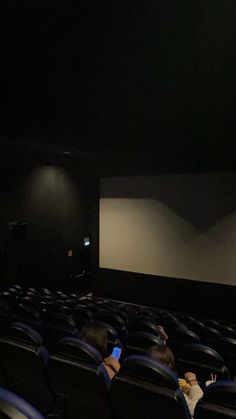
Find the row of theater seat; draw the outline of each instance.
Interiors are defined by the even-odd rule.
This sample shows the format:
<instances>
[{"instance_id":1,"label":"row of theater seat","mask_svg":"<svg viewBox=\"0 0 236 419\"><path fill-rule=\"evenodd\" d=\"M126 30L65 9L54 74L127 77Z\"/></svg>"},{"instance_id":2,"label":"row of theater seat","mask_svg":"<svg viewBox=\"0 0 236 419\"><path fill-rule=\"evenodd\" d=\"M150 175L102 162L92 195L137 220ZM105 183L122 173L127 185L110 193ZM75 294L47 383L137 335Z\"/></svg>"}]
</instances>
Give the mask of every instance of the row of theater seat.
<instances>
[{"instance_id":1,"label":"row of theater seat","mask_svg":"<svg viewBox=\"0 0 236 419\"><path fill-rule=\"evenodd\" d=\"M139 355L124 361L120 372L112 384L112 388L108 391L100 364L99 354L94 355L94 350L88 352L86 345L78 339L78 330L70 329L66 321L68 313L76 318L79 326L92 319L106 320L116 325L117 330L107 323L111 346L118 343L122 336L126 350L125 355L145 353L146 348L155 342L156 321L162 320L169 333L174 330L181 329L180 335L183 335L183 326L175 316L162 310L151 310L147 308L128 305L105 300L85 297L80 298L77 294L70 295L59 292L52 294L49 290L33 291L24 291L13 287L13 290L7 290L1 300L7 307L4 320L23 320L14 316L20 307L21 316L30 323L37 319L37 327L43 331L48 330L53 336L50 356L44 347L42 337L30 327L21 323L6 326L0 341L1 376L2 384L14 390L35 404L44 413L59 412L62 417L91 417L99 411L102 417L145 417L134 415L135 407L139 406L138 411L145 413L138 404L142 397L138 390L144 395L147 389L146 397L151 403L145 406L147 417L186 417L176 388L163 388L163 379L166 384L166 375L169 371L156 372L157 364L153 365L151 360ZM196 367L203 381L210 372L217 372L219 378L230 378L221 358L211 349L205 347L198 342L186 347L186 358L179 358L179 367L186 371L186 366ZM174 415L168 409L172 402L161 404L165 399L163 394L169 393L170 389L172 398L181 404L172 408L180 411L179 416ZM34 312L32 301L37 304L39 316L28 316L25 314ZM234 384L227 381L227 394L233 394ZM63 335L71 336L56 344ZM139 330L141 324L148 329L145 331ZM162 416L160 412L154 415L157 408L164 412ZM25 300L31 301L29 305L25 304ZM150 396L154 392L155 400ZM134 397L132 404L129 397ZM157 393L161 395L158 402ZM162 378L158 382L157 375ZM23 308L19 306L24 301ZM121 400L127 401L122 405ZM27 293L34 293L33 297ZM79 410L83 416L78 415ZM30 310L25 310L26 305Z\"/></svg>"},{"instance_id":2,"label":"row of theater seat","mask_svg":"<svg viewBox=\"0 0 236 419\"><path fill-rule=\"evenodd\" d=\"M65 338L60 341L55 352L50 355L41 344L40 336L28 326L20 323L16 323L10 327L17 333L12 333L11 338L1 338L0 342L1 376L1 385L12 390L29 401L47 416L74 419L80 418L89 419L95 416L99 419L116 419L120 418L151 419L191 419L183 396L179 388L177 377L168 368L144 355L135 355L124 359L120 371L111 383L102 364L101 355L91 346L77 338ZM231 418L236 416L236 382L226 381L218 381L207 389L203 399L197 404L195 417L201 419Z\"/></svg>"},{"instance_id":3,"label":"row of theater seat","mask_svg":"<svg viewBox=\"0 0 236 419\"><path fill-rule=\"evenodd\" d=\"M221 355L232 379L236 374L236 331L235 326L224 325L214 320L207 320L201 321L185 314L175 314L162 310L153 309L101 299L97 299L89 297L81 297L76 293L64 293L60 291L53 293L46 289L38 291L32 288L23 291L21 287L17 286L11 288L0 295L0 325L2 331L11 321L23 321L35 328L43 336L45 346L53 351L56 342L65 336L79 337L79 329L87 322L94 320L106 323L109 335L109 348L120 340L124 347L124 355L137 354L142 354L152 345L156 343L159 332L157 324L163 325L169 336L168 344L174 352L177 359L181 357L187 345L197 345L202 344L211 348Z\"/></svg>"}]
</instances>

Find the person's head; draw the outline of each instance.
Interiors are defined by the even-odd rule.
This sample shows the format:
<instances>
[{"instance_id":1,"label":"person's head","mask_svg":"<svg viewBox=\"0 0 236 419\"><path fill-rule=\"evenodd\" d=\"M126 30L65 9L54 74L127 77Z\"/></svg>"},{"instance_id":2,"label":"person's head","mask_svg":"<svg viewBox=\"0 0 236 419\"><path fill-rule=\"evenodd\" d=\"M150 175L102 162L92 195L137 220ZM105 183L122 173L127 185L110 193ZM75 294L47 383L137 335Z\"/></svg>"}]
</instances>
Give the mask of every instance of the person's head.
<instances>
[{"instance_id":1,"label":"person's head","mask_svg":"<svg viewBox=\"0 0 236 419\"><path fill-rule=\"evenodd\" d=\"M154 345L148 349L147 354L149 356L153 359L159 361L170 368L171 370L175 372L175 368L174 357L173 353L170 348L169 348L166 346L158 345Z\"/></svg>"},{"instance_id":2,"label":"person's head","mask_svg":"<svg viewBox=\"0 0 236 419\"><path fill-rule=\"evenodd\" d=\"M82 340L91 345L100 353L103 358L106 355L107 347L108 334L106 329L102 324L94 322L95 323L89 323L83 327L80 333Z\"/></svg>"}]
</instances>

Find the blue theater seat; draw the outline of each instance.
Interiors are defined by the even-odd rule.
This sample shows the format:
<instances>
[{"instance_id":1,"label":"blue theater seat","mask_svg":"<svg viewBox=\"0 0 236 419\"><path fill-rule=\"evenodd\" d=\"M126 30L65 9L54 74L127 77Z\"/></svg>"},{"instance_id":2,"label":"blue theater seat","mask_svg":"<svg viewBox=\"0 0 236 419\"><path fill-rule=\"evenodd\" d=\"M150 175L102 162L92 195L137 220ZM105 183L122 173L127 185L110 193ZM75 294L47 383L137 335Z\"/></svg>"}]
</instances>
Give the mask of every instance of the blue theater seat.
<instances>
[{"instance_id":1,"label":"blue theater seat","mask_svg":"<svg viewBox=\"0 0 236 419\"><path fill-rule=\"evenodd\" d=\"M41 335L34 329L27 324L22 322L13 322L15 323L11 323L4 333L4 337L7 338L11 339L15 341L19 341L19 342L38 347L42 345L43 345L43 339Z\"/></svg>"},{"instance_id":2,"label":"blue theater seat","mask_svg":"<svg viewBox=\"0 0 236 419\"><path fill-rule=\"evenodd\" d=\"M39 409L42 413L47 414L55 411L55 400L48 384L46 373L47 360L49 356L47 351L42 344L42 337L28 325L20 323L14 323L7 331L6 336L0 337L0 369L1 373L0 377L4 379L1 385L14 392L30 402Z\"/></svg>"},{"instance_id":3,"label":"blue theater seat","mask_svg":"<svg viewBox=\"0 0 236 419\"><path fill-rule=\"evenodd\" d=\"M49 371L51 383L60 405L60 414L63 419L78 419L78 411L83 419L111 419L110 411L108 399L108 390L110 383L108 375L105 368L102 363L102 359L99 353L90 345L76 338L65 338L60 341L56 350L50 357L49 364Z\"/></svg>"},{"instance_id":4,"label":"blue theater seat","mask_svg":"<svg viewBox=\"0 0 236 419\"><path fill-rule=\"evenodd\" d=\"M115 418L120 419L142 419L146 418L151 419L190 419L190 414L184 397L179 387L177 376L167 367L157 361L155 361L146 356L140 356L136 355L127 358L123 361L122 366L119 372L112 381L111 388L111 397L112 405L115 414Z\"/></svg>"},{"instance_id":5,"label":"blue theater seat","mask_svg":"<svg viewBox=\"0 0 236 419\"><path fill-rule=\"evenodd\" d=\"M6 419L44 419L44 417L31 405L26 401L20 397L13 393L5 389L0 388L0 417Z\"/></svg>"},{"instance_id":6,"label":"blue theater seat","mask_svg":"<svg viewBox=\"0 0 236 419\"><path fill-rule=\"evenodd\" d=\"M231 419L236 418L236 382L230 381L217 381L210 385L205 391L203 397L197 404L195 410L194 419Z\"/></svg>"}]
</instances>

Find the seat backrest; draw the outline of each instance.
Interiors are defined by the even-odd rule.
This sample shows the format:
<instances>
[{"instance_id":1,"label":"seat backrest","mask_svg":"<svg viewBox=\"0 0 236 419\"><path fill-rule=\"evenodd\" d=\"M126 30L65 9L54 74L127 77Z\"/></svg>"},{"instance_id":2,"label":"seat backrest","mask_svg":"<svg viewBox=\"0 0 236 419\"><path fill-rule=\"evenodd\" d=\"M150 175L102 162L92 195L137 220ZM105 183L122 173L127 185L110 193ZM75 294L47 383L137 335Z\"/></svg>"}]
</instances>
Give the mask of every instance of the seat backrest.
<instances>
[{"instance_id":1,"label":"seat backrest","mask_svg":"<svg viewBox=\"0 0 236 419\"><path fill-rule=\"evenodd\" d=\"M206 324L206 326L211 328L215 328L217 329L220 324L218 321L211 319L207 319L209 320L204 320L203 322L205 326Z\"/></svg>"},{"instance_id":2,"label":"seat backrest","mask_svg":"<svg viewBox=\"0 0 236 419\"><path fill-rule=\"evenodd\" d=\"M195 419L225 419L236 418L236 382L228 381L217 381L208 387L204 393L203 398L198 402L196 406L194 415Z\"/></svg>"},{"instance_id":3,"label":"seat backrest","mask_svg":"<svg viewBox=\"0 0 236 419\"><path fill-rule=\"evenodd\" d=\"M229 373L225 365L223 358L213 349L203 345L199 344L191 344L185 346L181 354L178 358L176 362L178 372L180 376L184 376L184 372L190 371L196 374L202 385L208 380L210 379L211 373L216 374L219 379L229 379Z\"/></svg>"},{"instance_id":4,"label":"seat backrest","mask_svg":"<svg viewBox=\"0 0 236 419\"><path fill-rule=\"evenodd\" d=\"M228 337L220 337L216 343L215 347L217 351L221 354L230 373L231 378L233 379L236 375L236 339L235 339Z\"/></svg>"},{"instance_id":5,"label":"seat backrest","mask_svg":"<svg viewBox=\"0 0 236 419\"><path fill-rule=\"evenodd\" d=\"M66 329L71 332L73 332L76 328L76 324L73 318L70 316L63 313L57 313L45 310L43 310L42 314L44 326L44 328L51 329L55 328L58 329Z\"/></svg>"},{"instance_id":6,"label":"seat backrest","mask_svg":"<svg viewBox=\"0 0 236 419\"><path fill-rule=\"evenodd\" d=\"M63 313L55 313L47 310L43 310L42 314L43 320L43 335L46 347L47 346L50 351L54 351L57 344L61 339L67 336L78 337L79 333L74 320L72 317Z\"/></svg>"},{"instance_id":7,"label":"seat backrest","mask_svg":"<svg viewBox=\"0 0 236 419\"><path fill-rule=\"evenodd\" d=\"M99 321L101 321L111 325L112 326L118 331L119 337L122 341L125 341L127 339L128 335L128 331L124 320L119 314L107 311L101 313L100 314L98 317L94 317Z\"/></svg>"},{"instance_id":8,"label":"seat backrest","mask_svg":"<svg viewBox=\"0 0 236 419\"><path fill-rule=\"evenodd\" d=\"M58 345L55 352L51 356L49 362L49 373L52 387L60 403L62 417L70 419L77 419L79 411L82 418L87 419L91 418L106 419L110 418L110 408L108 404L108 389L110 382L108 375L102 363L101 355L90 345L76 338L64 338Z\"/></svg>"},{"instance_id":9,"label":"seat backrest","mask_svg":"<svg viewBox=\"0 0 236 419\"><path fill-rule=\"evenodd\" d=\"M12 310L12 314L11 317L12 321L18 322L17 321L26 323L34 327L41 329L41 325L42 325L41 321L41 317L39 312L36 308L20 303L19 305Z\"/></svg>"},{"instance_id":10,"label":"seat backrest","mask_svg":"<svg viewBox=\"0 0 236 419\"><path fill-rule=\"evenodd\" d=\"M183 349L186 344L191 344L196 343L200 344L200 339L195 333L190 330L188 330L185 325L185 330L184 328L176 329L173 334L170 334L168 341L168 345L172 350L176 358L177 357L181 354L181 353Z\"/></svg>"},{"instance_id":11,"label":"seat backrest","mask_svg":"<svg viewBox=\"0 0 236 419\"><path fill-rule=\"evenodd\" d=\"M213 344L221 337L221 335L220 331L215 328L211 327L204 326L202 329L198 331L198 336L200 337L201 341L203 344L211 346Z\"/></svg>"},{"instance_id":12,"label":"seat backrest","mask_svg":"<svg viewBox=\"0 0 236 419\"><path fill-rule=\"evenodd\" d=\"M223 336L236 339L236 332L232 327L223 325L220 325L217 329L220 331Z\"/></svg>"},{"instance_id":13,"label":"seat backrest","mask_svg":"<svg viewBox=\"0 0 236 419\"><path fill-rule=\"evenodd\" d=\"M13 393L3 388L0 388L0 417L6 419L44 419L40 412L25 400Z\"/></svg>"},{"instance_id":14,"label":"seat backrest","mask_svg":"<svg viewBox=\"0 0 236 419\"><path fill-rule=\"evenodd\" d=\"M4 336L17 341L24 342L35 347L39 347L43 344L43 340L41 335L35 330L27 324L26 324L22 322L13 322L15 323L11 323L7 330L5 331Z\"/></svg>"},{"instance_id":15,"label":"seat backrest","mask_svg":"<svg viewBox=\"0 0 236 419\"><path fill-rule=\"evenodd\" d=\"M2 301L0 298L0 313L4 314L8 314L9 310L8 303L7 305L6 301Z\"/></svg>"},{"instance_id":16,"label":"seat backrest","mask_svg":"<svg viewBox=\"0 0 236 419\"><path fill-rule=\"evenodd\" d=\"M182 393L179 388L177 376L167 367L159 362L152 359L146 356L132 356L125 359L118 374L113 378L111 386L111 396L112 406L115 413L115 417L120 419L129 418L141 419L146 418L151 419L190 418L189 411Z\"/></svg>"},{"instance_id":17,"label":"seat backrest","mask_svg":"<svg viewBox=\"0 0 236 419\"><path fill-rule=\"evenodd\" d=\"M164 313L159 316L159 324L160 324L164 327L168 334L172 331L179 327L180 323L178 319L173 315L170 313Z\"/></svg>"},{"instance_id":18,"label":"seat backrest","mask_svg":"<svg viewBox=\"0 0 236 419\"><path fill-rule=\"evenodd\" d=\"M203 330L204 329L205 331L206 326L201 321L197 320L192 317L184 317L186 318L182 319L183 323L186 325L193 331L197 334Z\"/></svg>"},{"instance_id":19,"label":"seat backrest","mask_svg":"<svg viewBox=\"0 0 236 419\"><path fill-rule=\"evenodd\" d=\"M128 341L125 347L125 352L127 356L137 354L144 354L151 346L156 345L160 345L161 341L157 336L147 332L135 332L128 340Z\"/></svg>"},{"instance_id":20,"label":"seat backrest","mask_svg":"<svg viewBox=\"0 0 236 419\"><path fill-rule=\"evenodd\" d=\"M89 344L78 338L67 337L62 339L58 344L54 353L55 354L62 356L65 358L77 360L84 362L88 364L96 365L100 365L103 361L101 356L98 351Z\"/></svg>"},{"instance_id":21,"label":"seat backrest","mask_svg":"<svg viewBox=\"0 0 236 419\"><path fill-rule=\"evenodd\" d=\"M36 297L35 294L31 293L32 292L27 292L27 295L23 296L20 300L20 303L24 305L35 309L38 310L40 309L40 305L39 298Z\"/></svg>"},{"instance_id":22,"label":"seat backrest","mask_svg":"<svg viewBox=\"0 0 236 419\"><path fill-rule=\"evenodd\" d=\"M6 301L0 300L0 335L3 332L10 322L9 309L9 307Z\"/></svg>"},{"instance_id":23,"label":"seat backrest","mask_svg":"<svg viewBox=\"0 0 236 419\"><path fill-rule=\"evenodd\" d=\"M132 333L137 331L141 331L151 333L155 335L155 336L159 336L159 331L156 324L146 319L145 320L141 319L143 320L137 320L133 322L129 325L129 333Z\"/></svg>"},{"instance_id":24,"label":"seat backrest","mask_svg":"<svg viewBox=\"0 0 236 419\"><path fill-rule=\"evenodd\" d=\"M3 386L8 388L30 402L39 409L42 413L47 414L53 410L54 404L54 399L51 391L50 390L46 376L46 371L47 361L49 356L47 350L40 344L33 342L32 335L29 342L24 341L17 338L5 337L0 337L0 369L3 380L0 384ZM19 331L20 339L21 335Z\"/></svg>"},{"instance_id":25,"label":"seat backrest","mask_svg":"<svg viewBox=\"0 0 236 419\"><path fill-rule=\"evenodd\" d=\"M173 341L177 342L177 341L184 344L196 343L200 343L200 339L198 335L190 330L186 329L186 330L181 329L179 330L177 329L173 334L169 336L169 340L173 340Z\"/></svg>"},{"instance_id":26,"label":"seat backrest","mask_svg":"<svg viewBox=\"0 0 236 419\"><path fill-rule=\"evenodd\" d=\"M23 290L22 286L21 286L18 284L14 284L13 287L14 288L21 291Z\"/></svg>"}]
</instances>

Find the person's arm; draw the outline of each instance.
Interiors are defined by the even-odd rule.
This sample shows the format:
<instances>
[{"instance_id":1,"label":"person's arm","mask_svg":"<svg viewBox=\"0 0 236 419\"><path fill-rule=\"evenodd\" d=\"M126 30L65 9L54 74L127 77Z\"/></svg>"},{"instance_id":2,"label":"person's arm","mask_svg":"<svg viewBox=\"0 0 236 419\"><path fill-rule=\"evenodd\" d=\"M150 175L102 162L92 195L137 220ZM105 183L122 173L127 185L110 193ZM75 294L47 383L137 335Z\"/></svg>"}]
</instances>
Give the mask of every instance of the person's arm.
<instances>
[{"instance_id":1,"label":"person's arm","mask_svg":"<svg viewBox=\"0 0 236 419\"><path fill-rule=\"evenodd\" d=\"M163 327L160 325L158 325L157 328L159 332L161 339L163 343L163 345L166 345L166 341L168 340L168 336L165 331Z\"/></svg>"}]
</instances>

